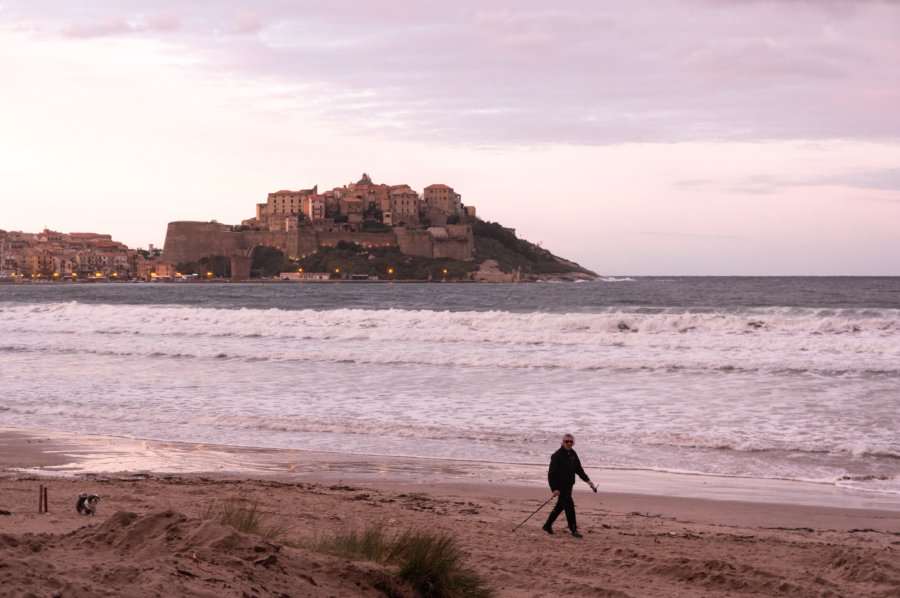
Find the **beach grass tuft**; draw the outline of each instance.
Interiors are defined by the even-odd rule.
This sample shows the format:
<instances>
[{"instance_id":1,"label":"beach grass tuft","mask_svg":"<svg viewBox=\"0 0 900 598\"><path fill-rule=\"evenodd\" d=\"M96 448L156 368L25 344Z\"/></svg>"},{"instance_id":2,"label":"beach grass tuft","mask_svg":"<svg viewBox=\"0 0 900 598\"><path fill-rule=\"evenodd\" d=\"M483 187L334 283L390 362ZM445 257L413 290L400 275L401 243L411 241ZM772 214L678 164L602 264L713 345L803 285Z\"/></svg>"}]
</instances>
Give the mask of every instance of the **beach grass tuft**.
<instances>
[{"instance_id":1,"label":"beach grass tuft","mask_svg":"<svg viewBox=\"0 0 900 598\"><path fill-rule=\"evenodd\" d=\"M260 509L257 501L250 501L242 497L234 497L218 501L213 501L208 504L201 515L201 518L216 521L221 524L230 526L240 532L258 535L269 540L277 538L289 531L287 526L279 524L272 524Z\"/></svg>"},{"instance_id":2,"label":"beach grass tuft","mask_svg":"<svg viewBox=\"0 0 900 598\"><path fill-rule=\"evenodd\" d=\"M401 534L394 545L394 553L399 563L399 577L407 581L425 597L445 598L456 597L488 597L493 595L493 591L487 586L481 576L466 564L466 555L453 536L440 532L413 530Z\"/></svg>"},{"instance_id":3,"label":"beach grass tuft","mask_svg":"<svg viewBox=\"0 0 900 598\"><path fill-rule=\"evenodd\" d=\"M362 529L345 529L330 536L316 539L311 547L315 550L352 559L362 559L395 566L397 577L410 585L417 593L426 598L454 598L458 597L487 598L493 596L494 592L477 572L470 568L466 562L467 556L453 536L444 532L428 531L413 529L400 533L391 533L384 524L377 523Z\"/></svg>"},{"instance_id":4,"label":"beach grass tuft","mask_svg":"<svg viewBox=\"0 0 900 598\"><path fill-rule=\"evenodd\" d=\"M362 529L343 529L330 536L318 538L313 542L312 548L317 551L353 559L363 559L381 563L385 563L393 552L393 539L383 524L374 524Z\"/></svg>"}]
</instances>

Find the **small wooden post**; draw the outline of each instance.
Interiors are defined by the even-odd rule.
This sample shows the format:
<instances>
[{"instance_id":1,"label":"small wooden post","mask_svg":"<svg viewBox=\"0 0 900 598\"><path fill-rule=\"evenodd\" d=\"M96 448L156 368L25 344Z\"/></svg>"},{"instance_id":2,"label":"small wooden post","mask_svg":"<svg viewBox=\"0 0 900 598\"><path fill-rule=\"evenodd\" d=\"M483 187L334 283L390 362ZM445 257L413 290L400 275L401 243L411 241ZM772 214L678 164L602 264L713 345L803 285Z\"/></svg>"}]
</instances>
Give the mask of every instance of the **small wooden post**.
<instances>
[{"instance_id":1,"label":"small wooden post","mask_svg":"<svg viewBox=\"0 0 900 598\"><path fill-rule=\"evenodd\" d=\"M43 485L40 485L39 490L39 514L48 513L48 488Z\"/></svg>"}]
</instances>

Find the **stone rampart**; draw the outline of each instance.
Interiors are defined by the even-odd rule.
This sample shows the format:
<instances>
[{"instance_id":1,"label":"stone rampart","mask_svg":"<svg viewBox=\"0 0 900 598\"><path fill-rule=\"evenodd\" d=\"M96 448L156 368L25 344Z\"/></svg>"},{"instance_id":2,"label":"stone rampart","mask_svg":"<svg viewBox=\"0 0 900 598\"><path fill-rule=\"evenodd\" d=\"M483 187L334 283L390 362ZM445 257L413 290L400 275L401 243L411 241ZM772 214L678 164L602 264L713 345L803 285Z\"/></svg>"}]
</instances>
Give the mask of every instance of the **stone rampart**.
<instances>
[{"instance_id":1,"label":"stone rampart","mask_svg":"<svg viewBox=\"0 0 900 598\"><path fill-rule=\"evenodd\" d=\"M447 237L444 239L439 239L435 246L434 255L435 258L449 258L464 261L473 259L475 245L473 232L471 226L467 225L446 225Z\"/></svg>"},{"instance_id":2,"label":"stone rampart","mask_svg":"<svg viewBox=\"0 0 900 598\"><path fill-rule=\"evenodd\" d=\"M228 257L239 256L249 256L256 246L269 246L278 248L289 257L301 257L318 251L316 233L309 227L304 227L291 231L261 231L247 230L236 232L226 225L210 222L179 221L169 223L161 260L167 263L176 264L196 262L205 257L220 255Z\"/></svg>"},{"instance_id":3,"label":"stone rampart","mask_svg":"<svg viewBox=\"0 0 900 598\"><path fill-rule=\"evenodd\" d=\"M178 221L168 223L167 232L161 260L170 264L178 264L199 261L200 258L218 255L231 256L240 254L242 243L240 233L231 232L230 227L219 223L209 222Z\"/></svg>"},{"instance_id":4,"label":"stone rampart","mask_svg":"<svg viewBox=\"0 0 900 598\"><path fill-rule=\"evenodd\" d=\"M426 230L397 229L398 246L401 252L406 254L430 258L434 257L434 237Z\"/></svg>"},{"instance_id":5,"label":"stone rampart","mask_svg":"<svg viewBox=\"0 0 900 598\"><path fill-rule=\"evenodd\" d=\"M445 227L437 227L427 230L416 230L398 229L397 234L399 247L402 253L430 258L449 258L463 261L472 260L474 252L474 237L470 225L450 225Z\"/></svg>"},{"instance_id":6,"label":"stone rampart","mask_svg":"<svg viewBox=\"0 0 900 598\"><path fill-rule=\"evenodd\" d=\"M278 248L291 258L299 258L316 252L321 247L335 246L341 241L372 247L397 246L402 253L429 258L450 258L460 260L471 260L474 252L474 238L469 225L455 225L427 230L411 230L399 228L387 233L317 232L310 226L304 226L292 231L257 231L253 230L233 231L231 226L213 222L178 221L169 223L161 261L174 265L192 262L199 262L202 258L220 255L226 257L251 256L253 249L259 246L269 246Z\"/></svg>"},{"instance_id":7,"label":"stone rampart","mask_svg":"<svg viewBox=\"0 0 900 598\"><path fill-rule=\"evenodd\" d=\"M314 253L318 250L318 245L315 231L310 227L301 227L292 231L258 231L248 230L240 232L242 248L249 255L255 246L267 246L274 247L284 252L287 257L297 258Z\"/></svg>"},{"instance_id":8,"label":"stone rampart","mask_svg":"<svg viewBox=\"0 0 900 598\"><path fill-rule=\"evenodd\" d=\"M318 246L323 247L332 247L337 245L341 241L358 244L367 247L392 247L398 245L397 236L394 232L379 233L343 232L324 231L317 233Z\"/></svg>"}]
</instances>

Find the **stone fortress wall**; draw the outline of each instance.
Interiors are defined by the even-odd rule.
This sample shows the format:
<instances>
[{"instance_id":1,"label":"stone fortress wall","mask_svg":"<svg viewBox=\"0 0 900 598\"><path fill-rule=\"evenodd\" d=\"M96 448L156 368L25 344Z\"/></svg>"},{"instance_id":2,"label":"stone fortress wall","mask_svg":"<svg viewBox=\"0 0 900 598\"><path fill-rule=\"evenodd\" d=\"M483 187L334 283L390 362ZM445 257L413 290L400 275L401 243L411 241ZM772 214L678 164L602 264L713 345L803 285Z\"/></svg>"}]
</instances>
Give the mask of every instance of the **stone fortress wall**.
<instances>
[{"instance_id":1,"label":"stone fortress wall","mask_svg":"<svg viewBox=\"0 0 900 598\"><path fill-rule=\"evenodd\" d=\"M288 231L234 231L231 226L214 222L178 221L169 223L162 255L160 261L173 265L198 261L203 258L220 255L232 258L235 265L245 263L257 246L269 246L282 250L287 257L300 257L316 252L321 247L334 246L341 241L368 246L397 246L402 253L429 258L450 258L463 261L472 259L474 250L474 238L470 225L452 225L421 230L398 228L386 233L374 233L319 231L310 226L304 226Z\"/></svg>"}]
</instances>

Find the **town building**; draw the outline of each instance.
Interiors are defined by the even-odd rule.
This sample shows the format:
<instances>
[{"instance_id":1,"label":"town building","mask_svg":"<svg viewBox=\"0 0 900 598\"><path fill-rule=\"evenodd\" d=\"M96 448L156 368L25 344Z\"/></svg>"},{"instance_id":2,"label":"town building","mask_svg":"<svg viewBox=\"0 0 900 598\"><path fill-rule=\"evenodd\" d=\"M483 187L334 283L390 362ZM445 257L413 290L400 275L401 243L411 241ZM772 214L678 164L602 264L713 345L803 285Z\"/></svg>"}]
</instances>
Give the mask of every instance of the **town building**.
<instances>
[{"instance_id":1,"label":"town building","mask_svg":"<svg viewBox=\"0 0 900 598\"><path fill-rule=\"evenodd\" d=\"M19 231L0 231L0 279L37 280L125 280L139 277L147 280L155 265L155 254L142 250L134 250L112 239L111 235L94 233L63 233L46 229L39 233L26 233Z\"/></svg>"},{"instance_id":2,"label":"town building","mask_svg":"<svg viewBox=\"0 0 900 598\"><path fill-rule=\"evenodd\" d=\"M434 184L424 188L424 198L426 209L432 210L436 210L447 216L459 216L462 211L461 195L455 192L452 187L442 184Z\"/></svg>"},{"instance_id":3,"label":"town building","mask_svg":"<svg viewBox=\"0 0 900 598\"><path fill-rule=\"evenodd\" d=\"M408 184L390 186L390 209L392 216L393 226L402 226L409 227L418 225L419 219L419 199L418 194L409 187Z\"/></svg>"}]
</instances>

